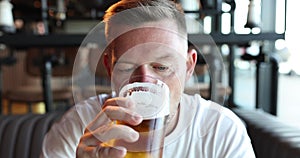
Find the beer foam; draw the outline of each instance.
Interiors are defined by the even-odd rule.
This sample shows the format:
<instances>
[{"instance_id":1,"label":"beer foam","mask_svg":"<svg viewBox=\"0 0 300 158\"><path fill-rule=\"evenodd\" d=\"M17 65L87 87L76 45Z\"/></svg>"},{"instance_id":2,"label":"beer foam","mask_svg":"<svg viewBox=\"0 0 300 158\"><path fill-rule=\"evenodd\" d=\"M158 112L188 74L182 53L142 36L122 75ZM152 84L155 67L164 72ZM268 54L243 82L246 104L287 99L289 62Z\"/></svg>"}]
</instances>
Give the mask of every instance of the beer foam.
<instances>
[{"instance_id":1,"label":"beer foam","mask_svg":"<svg viewBox=\"0 0 300 158\"><path fill-rule=\"evenodd\" d=\"M136 104L136 107L134 111L143 116L144 119L151 119L159 117L163 117L169 115L170 111L170 103L169 88L166 84L159 80L158 79L157 83L141 82L136 82L125 85L120 91L119 96L122 97L128 97L132 99Z\"/></svg>"}]
</instances>

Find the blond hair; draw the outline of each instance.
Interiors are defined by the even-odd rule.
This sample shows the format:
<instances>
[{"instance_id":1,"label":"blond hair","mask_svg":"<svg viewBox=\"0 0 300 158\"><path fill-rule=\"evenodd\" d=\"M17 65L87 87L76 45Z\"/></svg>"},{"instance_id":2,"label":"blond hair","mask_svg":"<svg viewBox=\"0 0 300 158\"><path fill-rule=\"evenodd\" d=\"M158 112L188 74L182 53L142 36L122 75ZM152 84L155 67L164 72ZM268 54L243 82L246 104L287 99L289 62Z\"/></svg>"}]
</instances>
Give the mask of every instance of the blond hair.
<instances>
[{"instance_id":1,"label":"blond hair","mask_svg":"<svg viewBox=\"0 0 300 158\"><path fill-rule=\"evenodd\" d=\"M105 28L106 36L109 36L112 31L113 33L112 26L118 26L122 25L129 26L138 26L144 24L144 23L161 21L165 20L169 20L173 22L177 25L177 31L182 35L186 36L187 32L186 31L186 25L183 11L180 5L170 0L121 0L110 7L106 12L104 16ZM124 14L120 14L116 15L121 12L125 12Z\"/></svg>"}]
</instances>

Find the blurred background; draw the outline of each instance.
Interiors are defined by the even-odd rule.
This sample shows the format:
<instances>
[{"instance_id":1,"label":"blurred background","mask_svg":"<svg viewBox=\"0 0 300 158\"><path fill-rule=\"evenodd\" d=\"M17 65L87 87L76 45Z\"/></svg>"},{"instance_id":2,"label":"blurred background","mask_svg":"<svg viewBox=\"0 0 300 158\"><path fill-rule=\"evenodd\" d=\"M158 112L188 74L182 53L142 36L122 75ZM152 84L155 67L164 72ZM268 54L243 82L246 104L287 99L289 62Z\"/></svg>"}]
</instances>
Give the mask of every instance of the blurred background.
<instances>
[{"instance_id":1,"label":"blurred background","mask_svg":"<svg viewBox=\"0 0 300 158\"><path fill-rule=\"evenodd\" d=\"M191 45L198 50L199 58L194 78L186 87L186 93L199 93L205 98L214 100L225 106L252 109L261 109L295 126L300 126L300 99L298 91L300 87L300 65L297 38L300 34L297 20L297 11L300 1L276 0L179 0L185 11ZM79 46L87 33L100 22L106 9L118 0L91 0L87 1L79 0L0 0L0 38L1 94L2 98L0 111L4 114L17 114L30 112L37 113L43 113L55 110L66 110L74 104L73 94L70 88L72 84L72 64L77 53L81 53L83 68L91 61L89 55L93 48L89 47L85 50L78 51ZM102 70L96 72L95 83L100 86L96 93L109 92L109 82ZM95 93L90 93L86 89L73 87L77 95L86 98ZM205 40L207 38L212 38L214 42L213 47L211 41ZM78 78L85 75L78 73Z\"/></svg>"}]
</instances>

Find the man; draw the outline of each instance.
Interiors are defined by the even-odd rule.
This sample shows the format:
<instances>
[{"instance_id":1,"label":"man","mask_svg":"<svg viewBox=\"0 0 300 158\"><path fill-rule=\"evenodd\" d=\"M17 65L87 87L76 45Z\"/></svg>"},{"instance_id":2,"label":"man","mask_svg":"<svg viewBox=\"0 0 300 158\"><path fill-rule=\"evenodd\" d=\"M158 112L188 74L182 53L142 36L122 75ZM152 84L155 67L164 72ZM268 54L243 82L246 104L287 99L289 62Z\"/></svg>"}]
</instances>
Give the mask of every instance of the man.
<instances>
[{"instance_id":1,"label":"man","mask_svg":"<svg viewBox=\"0 0 300 158\"><path fill-rule=\"evenodd\" d=\"M198 95L190 96L183 93L185 83L191 78L197 59L196 50L188 49L186 28L183 13L179 5L172 1L160 0L122 0L108 9L104 17L106 38L109 43L104 55L104 64L111 79L114 89L117 95L125 81L134 82L151 82L147 77L157 78L168 85L170 92L170 117L168 121L163 149L163 157L178 158L188 157L195 158L202 157L213 158L255 157L250 140L243 124L231 111L215 103L203 99ZM127 149L122 146L110 147L105 143L115 139L120 139L130 142L135 142L139 137L139 133L128 126L111 123L115 121L122 121L133 126L141 123L142 117L130 109L135 106L131 100L123 97L102 94L79 103L67 112L60 122L55 123L45 138L43 146L42 157L125 157ZM134 81L132 76L138 76Z\"/></svg>"}]
</instances>

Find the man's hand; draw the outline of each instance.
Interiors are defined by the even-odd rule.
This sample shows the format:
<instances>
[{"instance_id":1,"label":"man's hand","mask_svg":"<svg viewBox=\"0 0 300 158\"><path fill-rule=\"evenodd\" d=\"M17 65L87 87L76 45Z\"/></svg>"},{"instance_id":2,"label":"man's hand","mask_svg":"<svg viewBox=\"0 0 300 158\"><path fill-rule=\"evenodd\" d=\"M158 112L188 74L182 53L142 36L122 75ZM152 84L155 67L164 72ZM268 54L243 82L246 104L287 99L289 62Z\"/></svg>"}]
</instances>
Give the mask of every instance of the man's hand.
<instances>
[{"instance_id":1,"label":"man's hand","mask_svg":"<svg viewBox=\"0 0 300 158\"><path fill-rule=\"evenodd\" d=\"M78 147L77 145L76 157L79 158L108 158L120 158L126 156L126 148L118 146L112 147L107 145L105 142L108 142L112 140L120 139L124 140L128 142L134 142L138 140L139 134L134 130L128 126L125 125L115 124L114 121L121 121L131 125L137 125L142 122L142 117L131 110L135 105L130 99L126 98L113 98L107 100L104 104L102 110L90 124L86 127L84 134L81 138Z\"/></svg>"}]
</instances>

